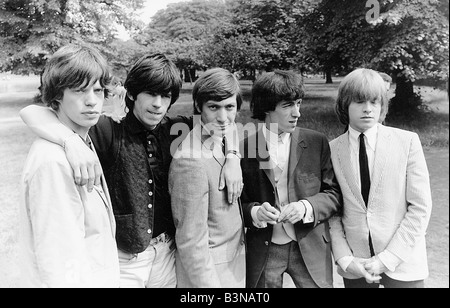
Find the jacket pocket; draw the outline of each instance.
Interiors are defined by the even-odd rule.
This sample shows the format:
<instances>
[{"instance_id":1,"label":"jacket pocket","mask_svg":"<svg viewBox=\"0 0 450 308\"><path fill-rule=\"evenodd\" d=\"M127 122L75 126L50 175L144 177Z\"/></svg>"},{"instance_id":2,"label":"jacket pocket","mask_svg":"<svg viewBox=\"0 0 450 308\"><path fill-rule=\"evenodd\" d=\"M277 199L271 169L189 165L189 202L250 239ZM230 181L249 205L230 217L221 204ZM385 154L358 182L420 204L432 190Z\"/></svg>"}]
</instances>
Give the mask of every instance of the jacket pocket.
<instances>
[{"instance_id":1,"label":"jacket pocket","mask_svg":"<svg viewBox=\"0 0 450 308\"><path fill-rule=\"evenodd\" d=\"M224 246L214 247L210 247L210 252L215 264L227 263L231 262L234 258L237 252L236 250L231 247L227 245L222 245Z\"/></svg>"}]
</instances>

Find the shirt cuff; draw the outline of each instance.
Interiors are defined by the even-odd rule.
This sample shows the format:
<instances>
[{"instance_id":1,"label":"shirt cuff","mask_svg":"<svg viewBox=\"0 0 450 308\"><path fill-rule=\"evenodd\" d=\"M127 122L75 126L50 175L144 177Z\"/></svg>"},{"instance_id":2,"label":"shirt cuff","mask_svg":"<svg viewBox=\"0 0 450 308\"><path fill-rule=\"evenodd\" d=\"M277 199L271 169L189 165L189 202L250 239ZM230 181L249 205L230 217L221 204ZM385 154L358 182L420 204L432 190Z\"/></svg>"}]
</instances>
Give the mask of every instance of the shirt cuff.
<instances>
[{"instance_id":1,"label":"shirt cuff","mask_svg":"<svg viewBox=\"0 0 450 308\"><path fill-rule=\"evenodd\" d=\"M303 219L303 223L305 224L309 223L313 223L314 221L314 212L312 206L308 200L303 200L299 201L302 202L305 207L306 210L305 215Z\"/></svg>"},{"instance_id":2,"label":"shirt cuff","mask_svg":"<svg viewBox=\"0 0 450 308\"><path fill-rule=\"evenodd\" d=\"M261 206L254 206L251 210L251 216L253 220L253 225L258 228L266 228L267 226L267 222L260 221L257 217L257 212Z\"/></svg>"},{"instance_id":3,"label":"shirt cuff","mask_svg":"<svg viewBox=\"0 0 450 308\"><path fill-rule=\"evenodd\" d=\"M336 262L344 272L346 272L349 265L353 262L354 258L353 256L345 256L336 261Z\"/></svg>"},{"instance_id":4,"label":"shirt cuff","mask_svg":"<svg viewBox=\"0 0 450 308\"><path fill-rule=\"evenodd\" d=\"M389 271L394 272L396 268L402 261L402 260L392 253L387 250L385 250L378 255L378 256L380 260L386 267Z\"/></svg>"}]
</instances>

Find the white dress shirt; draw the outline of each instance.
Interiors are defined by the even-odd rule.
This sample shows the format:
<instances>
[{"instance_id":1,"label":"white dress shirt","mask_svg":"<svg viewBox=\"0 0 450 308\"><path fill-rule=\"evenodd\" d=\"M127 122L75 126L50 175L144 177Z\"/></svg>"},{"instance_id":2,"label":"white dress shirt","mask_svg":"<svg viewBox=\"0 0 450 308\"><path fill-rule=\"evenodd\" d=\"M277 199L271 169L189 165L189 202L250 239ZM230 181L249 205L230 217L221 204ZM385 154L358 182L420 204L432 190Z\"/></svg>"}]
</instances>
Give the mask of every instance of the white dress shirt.
<instances>
[{"instance_id":1,"label":"white dress shirt","mask_svg":"<svg viewBox=\"0 0 450 308\"><path fill-rule=\"evenodd\" d=\"M271 163L274 170L279 166L283 166L280 168L288 168L290 148L291 144L291 134L287 133L283 133L279 135L271 131L265 126L262 131L266 141L270 158ZM314 221L314 212L311 204L306 200L301 200L297 202L302 203L305 208L305 215L303 219L303 223L310 223ZM252 216L254 225L259 228L263 228L267 227L267 223L259 221L256 214L260 207L261 206L255 206L251 211ZM278 182L279 178L277 178L277 172L274 172L275 176L275 181Z\"/></svg>"}]
</instances>

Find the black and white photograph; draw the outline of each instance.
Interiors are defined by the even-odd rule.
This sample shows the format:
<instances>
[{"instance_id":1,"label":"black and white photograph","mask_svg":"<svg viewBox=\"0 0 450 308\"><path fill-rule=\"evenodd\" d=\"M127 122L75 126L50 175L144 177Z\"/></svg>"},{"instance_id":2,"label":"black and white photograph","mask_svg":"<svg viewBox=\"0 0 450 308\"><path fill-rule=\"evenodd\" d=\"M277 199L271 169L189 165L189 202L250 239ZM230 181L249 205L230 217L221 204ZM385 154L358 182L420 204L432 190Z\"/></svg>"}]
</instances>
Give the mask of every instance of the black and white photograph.
<instances>
[{"instance_id":1,"label":"black and white photograph","mask_svg":"<svg viewBox=\"0 0 450 308\"><path fill-rule=\"evenodd\" d=\"M297 288L449 288L449 2L445 0L0 0L0 227L0 288L133 288L166 289L173 304L278 303Z\"/></svg>"}]
</instances>

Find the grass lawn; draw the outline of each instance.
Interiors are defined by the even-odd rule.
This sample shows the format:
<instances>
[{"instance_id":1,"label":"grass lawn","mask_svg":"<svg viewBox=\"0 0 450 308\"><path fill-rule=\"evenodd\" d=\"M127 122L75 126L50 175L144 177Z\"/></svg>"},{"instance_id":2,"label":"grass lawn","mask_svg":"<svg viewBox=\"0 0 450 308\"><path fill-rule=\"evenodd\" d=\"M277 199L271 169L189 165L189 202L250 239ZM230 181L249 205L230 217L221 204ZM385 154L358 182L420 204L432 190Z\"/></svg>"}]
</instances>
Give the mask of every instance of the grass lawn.
<instances>
[{"instance_id":1,"label":"grass lawn","mask_svg":"<svg viewBox=\"0 0 450 308\"><path fill-rule=\"evenodd\" d=\"M403 128L417 132L422 140L431 176L431 182L433 198L433 211L427 234L427 242L430 271L430 276L426 283L427 287L449 288L449 280L449 153L448 149L449 129L448 97L446 92L424 88L423 94L427 103L432 111L412 121L399 121L395 123L387 123L387 125ZM18 111L23 107L33 102L34 88L24 87L25 82L21 79L16 86L5 86L5 82L0 79L0 164L1 168L0 179L0 287L14 287L16 283L17 271L16 265L17 223L17 205L19 201L19 185L21 170L30 146L34 137L24 124L18 118ZM305 79L307 93L301 110L302 116L298 125L317 130L326 134L330 140L340 134L343 130L334 113L333 106L333 101L336 96L339 78L331 85L326 85L322 79ZM192 106L190 92L192 85L185 83L179 100L171 109L169 115L185 114L189 116L192 112ZM251 121L248 101L250 96L251 83L243 81L243 89L245 100L237 121L244 123ZM340 277L335 277L337 288L342 286ZM35 80L28 83L35 87Z\"/></svg>"}]
</instances>

